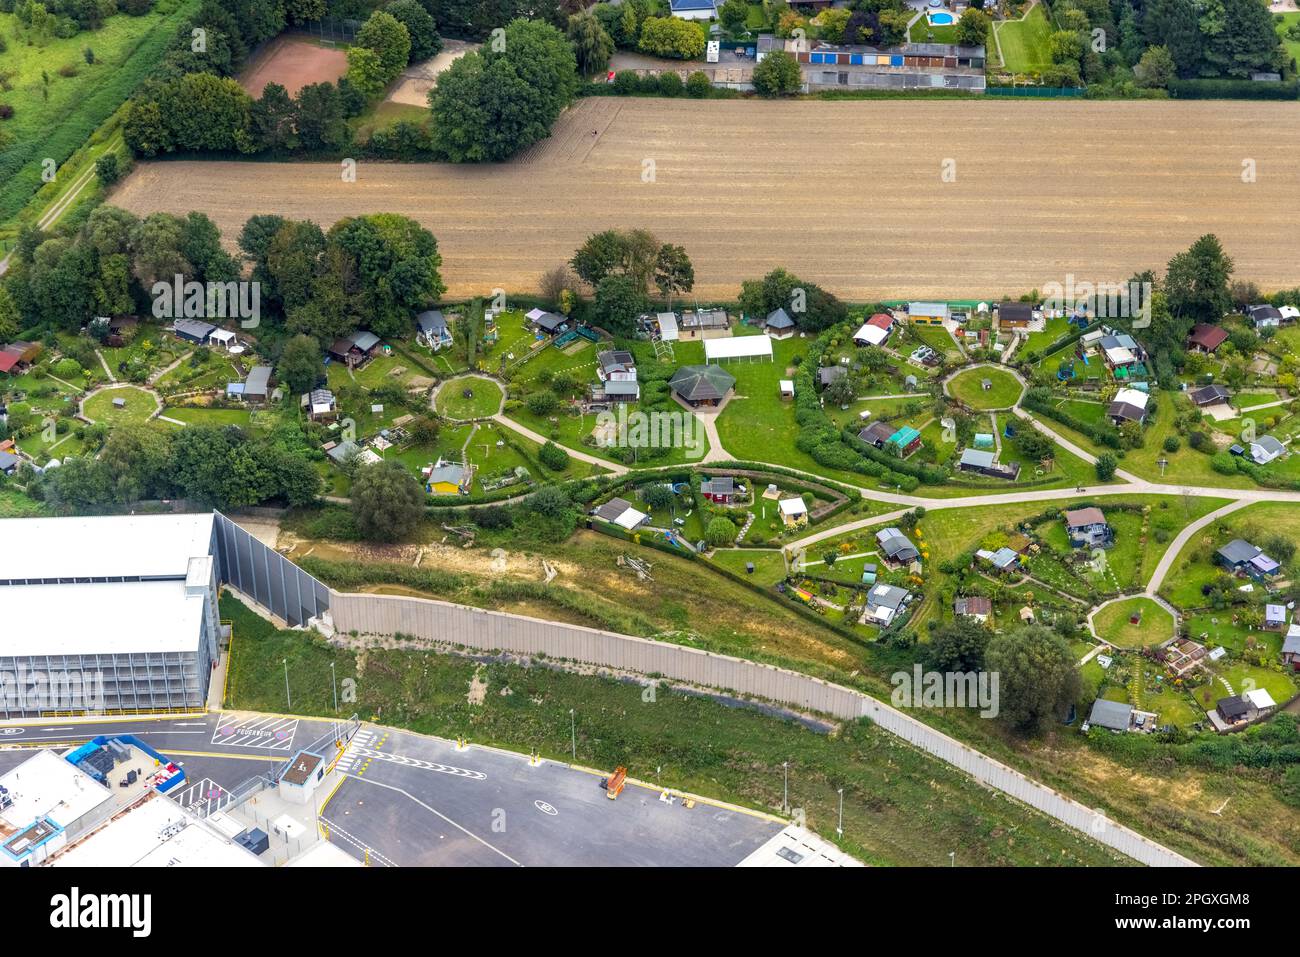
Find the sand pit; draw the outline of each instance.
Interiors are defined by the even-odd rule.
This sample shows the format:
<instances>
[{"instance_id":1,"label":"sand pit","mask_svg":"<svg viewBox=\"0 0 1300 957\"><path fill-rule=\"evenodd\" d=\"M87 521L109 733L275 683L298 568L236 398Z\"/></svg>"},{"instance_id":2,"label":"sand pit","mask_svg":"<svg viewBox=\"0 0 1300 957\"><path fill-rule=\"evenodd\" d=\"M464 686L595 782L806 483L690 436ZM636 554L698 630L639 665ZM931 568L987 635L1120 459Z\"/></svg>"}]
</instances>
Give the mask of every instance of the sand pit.
<instances>
[{"instance_id":1,"label":"sand pit","mask_svg":"<svg viewBox=\"0 0 1300 957\"><path fill-rule=\"evenodd\" d=\"M410 66L402 73L397 82L386 98L390 102L423 107L427 105L428 92L433 88L437 75L449 68L454 61L468 52L478 50L481 44L449 39L444 41L444 49L430 59Z\"/></svg>"}]
</instances>

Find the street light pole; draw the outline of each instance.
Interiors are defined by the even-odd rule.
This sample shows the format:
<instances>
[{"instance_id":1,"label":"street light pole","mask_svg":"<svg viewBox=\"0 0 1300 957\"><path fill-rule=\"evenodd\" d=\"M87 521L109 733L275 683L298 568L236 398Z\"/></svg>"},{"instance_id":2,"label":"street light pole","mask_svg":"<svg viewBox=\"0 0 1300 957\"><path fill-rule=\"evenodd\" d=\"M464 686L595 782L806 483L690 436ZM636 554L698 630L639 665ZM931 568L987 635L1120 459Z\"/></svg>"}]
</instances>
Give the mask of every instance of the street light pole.
<instances>
[{"instance_id":1,"label":"street light pole","mask_svg":"<svg viewBox=\"0 0 1300 957\"><path fill-rule=\"evenodd\" d=\"M576 761L576 722L575 711L571 708L569 712L571 717L571 750L573 759Z\"/></svg>"},{"instance_id":2,"label":"street light pole","mask_svg":"<svg viewBox=\"0 0 1300 957\"><path fill-rule=\"evenodd\" d=\"M843 799L844 791L843 787L838 789L839 799L839 813L837 829L837 836L842 838L843 834Z\"/></svg>"},{"instance_id":3,"label":"street light pole","mask_svg":"<svg viewBox=\"0 0 1300 957\"><path fill-rule=\"evenodd\" d=\"M789 810L788 789L788 761L783 762L784 781L783 798L783 812L788 814Z\"/></svg>"},{"instance_id":4,"label":"street light pole","mask_svg":"<svg viewBox=\"0 0 1300 957\"><path fill-rule=\"evenodd\" d=\"M291 710L291 702L289 686L289 676L287 666L287 657L282 662L285 672L286 699L287 705Z\"/></svg>"},{"instance_id":5,"label":"street light pole","mask_svg":"<svg viewBox=\"0 0 1300 957\"><path fill-rule=\"evenodd\" d=\"M337 714L338 711L338 704L337 687L335 667L335 662L330 662L334 704L334 709Z\"/></svg>"}]
</instances>

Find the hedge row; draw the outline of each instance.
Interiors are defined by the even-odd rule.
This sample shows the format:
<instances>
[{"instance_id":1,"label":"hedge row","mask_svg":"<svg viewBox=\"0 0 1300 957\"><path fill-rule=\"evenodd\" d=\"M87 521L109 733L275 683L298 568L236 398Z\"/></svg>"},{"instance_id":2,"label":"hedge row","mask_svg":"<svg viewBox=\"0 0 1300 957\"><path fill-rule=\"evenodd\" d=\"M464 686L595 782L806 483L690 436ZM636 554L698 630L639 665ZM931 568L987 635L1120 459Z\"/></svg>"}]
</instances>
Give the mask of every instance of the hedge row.
<instances>
[{"instance_id":1,"label":"hedge row","mask_svg":"<svg viewBox=\"0 0 1300 957\"><path fill-rule=\"evenodd\" d=\"M1117 449L1121 447L1121 436L1119 430L1110 424L1085 422L1065 412L1054 407L1050 400L1051 394L1049 389L1040 387L1028 390L1021 402L1021 406L1053 420L1085 435L1101 445Z\"/></svg>"},{"instance_id":2,"label":"hedge row","mask_svg":"<svg viewBox=\"0 0 1300 957\"><path fill-rule=\"evenodd\" d=\"M1248 80L1222 79L1173 80L1168 88L1171 96L1178 99L1242 99L1265 100L1295 100L1300 97L1300 81L1291 81L1282 83L1256 82Z\"/></svg>"}]
</instances>

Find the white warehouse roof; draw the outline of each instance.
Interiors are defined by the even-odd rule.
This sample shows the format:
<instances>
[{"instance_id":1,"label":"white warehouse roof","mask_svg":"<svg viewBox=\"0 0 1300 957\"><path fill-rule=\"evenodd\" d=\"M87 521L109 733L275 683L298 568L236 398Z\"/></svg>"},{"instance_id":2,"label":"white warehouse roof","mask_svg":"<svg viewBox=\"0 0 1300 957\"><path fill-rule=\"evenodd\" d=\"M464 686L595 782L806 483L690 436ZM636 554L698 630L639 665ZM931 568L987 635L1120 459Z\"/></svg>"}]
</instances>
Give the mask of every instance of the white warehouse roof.
<instances>
[{"instance_id":1,"label":"white warehouse roof","mask_svg":"<svg viewBox=\"0 0 1300 957\"><path fill-rule=\"evenodd\" d=\"M205 592L190 593L183 581L163 581L92 583L48 585L13 585L0 588L0 657L61 655L193 652L199 647Z\"/></svg>"},{"instance_id":2,"label":"white warehouse roof","mask_svg":"<svg viewBox=\"0 0 1300 957\"><path fill-rule=\"evenodd\" d=\"M767 334L708 339L704 341L706 362L735 358L772 357L772 340Z\"/></svg>"},{"instance_id":3,"label":"white warehouse roof","mask_svg":"<svg viewBox=\"0 0 1300 957\"><path fill-rule=\"evenodd\" d=\"M0 812L0 824L16 832L28 827L37 819L48 816L61 827L67 828L102 804L112 799L113 795L107 788L51 750L39 750L29 758L0 777L0 785L7 789L13 804Z\"/></svg>"},{"instance_id":4,"label":"white warehouse roof","mask_svg":"<svg viewBox=\"0 0 1300 957\"><path fill-rule=\"evenodd\" d=\"M0 537L8 546L0 551L0 581L52 578L82 578L112 576L185 577L191 558L210 554L214 517L210 512L198 514L142 515L53 518L21 518L0 520Z\"/></svg>"},{"instance_id":5,"label":"white warehouse roof","mask_svg":"<svg viewBox=\"0 0 1300 957\"><path fill-rule=\"evenodd\" d=\"M266 866L257 856L205 825L170 799L155 794L50 861L50 866L89 867L215 867Z\"/></svg>"}]
</instances>

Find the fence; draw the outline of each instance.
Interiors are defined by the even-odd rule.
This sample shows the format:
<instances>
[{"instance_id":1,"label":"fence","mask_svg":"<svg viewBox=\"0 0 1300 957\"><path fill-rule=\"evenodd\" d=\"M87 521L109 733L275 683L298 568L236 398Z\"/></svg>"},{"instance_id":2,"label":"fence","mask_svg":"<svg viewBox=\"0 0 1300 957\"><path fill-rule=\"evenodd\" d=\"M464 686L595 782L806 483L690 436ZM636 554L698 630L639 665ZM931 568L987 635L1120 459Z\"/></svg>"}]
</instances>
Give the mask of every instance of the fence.
<instances>
[{"instance_id":1,"label":"fence","mask_svg":"<svg viewBox=\"0 0 1300 957\"><path fill-rule=\"evenodd\" d=\"M329 608L331 592L327 587L220 513L215 513L216 551L221 581L232 585L292 626L302 626Z\"/></svg>"},{"instance_id":2,"label":"fence","mask_svg":"<svg viewBox=\"0 0 1300 957\"><path fill-rule=\"evenodd\" d=\"M1082 88L1035 86L989 86L985 91L986 95L1018 97L1064 97L1068 98L1085 96L1086 90Z\"/></svg>"},{"instance_id":3,"label":"fence","mask_svg":"<svg viewBox=\"0 0 1300 957\"><path fill-rule=\"evenodd\" d=\"M332 592L329 602L336 630L376 636L404 635L439 642L450 642L484 651L501 650L523 655L541 655L711 687L852 721L865 716L883 728L935 757L1141 863L1156 866L1196 866L1194 862L1068 798L874 698L820 679L761 663L589 628L422 599Z\"/></svg>"}]
</instances>

